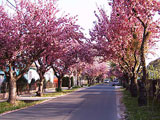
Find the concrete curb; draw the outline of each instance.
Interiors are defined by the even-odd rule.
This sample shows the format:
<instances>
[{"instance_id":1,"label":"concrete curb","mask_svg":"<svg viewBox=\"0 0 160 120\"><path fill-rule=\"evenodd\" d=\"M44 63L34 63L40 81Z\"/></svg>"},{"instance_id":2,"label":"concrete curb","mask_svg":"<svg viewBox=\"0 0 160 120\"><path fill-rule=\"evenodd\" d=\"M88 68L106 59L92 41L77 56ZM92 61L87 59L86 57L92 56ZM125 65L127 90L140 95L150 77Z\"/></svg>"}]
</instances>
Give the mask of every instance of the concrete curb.
<instances>
[{"instance_id":1,"label":"concrete curb","mask_svg":"<svg viewBox=\"0 0 160 120\"><path fill-rule=\"evenodd\" d=\"M118 91L117 89L116 94L116 98L117 110L117 114L118 120L125 120L125 114L126 108L124 104L122 103L123 95L122 90L120 90Z\"/></svg>"}]
</instances>

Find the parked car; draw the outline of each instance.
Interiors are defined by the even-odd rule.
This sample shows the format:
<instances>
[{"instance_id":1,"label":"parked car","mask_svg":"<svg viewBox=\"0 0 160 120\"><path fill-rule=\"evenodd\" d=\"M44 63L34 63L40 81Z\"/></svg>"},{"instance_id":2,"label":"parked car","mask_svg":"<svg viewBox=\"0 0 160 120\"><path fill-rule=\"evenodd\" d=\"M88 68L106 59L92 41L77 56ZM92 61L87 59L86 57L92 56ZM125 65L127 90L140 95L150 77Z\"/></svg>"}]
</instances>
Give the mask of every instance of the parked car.
<instances>
[{"instance_id":1,"label":"parked car","mask_svg":"<svg viewBox=\"0 0 160 120\"><path fill-rule=\"evenodd\" d=\"M114 80L112 86L119 86L120 84L121 83L117 80Z\"/></svg>"},{"instance_id":2,"label":"parked car","mask_svg":"<svg viewBox=\"0 0 160 120\"><path fill-rule=\"evenodd\" d=\"M107 78L105 81L104 79L104 83L109 83L109 80Z\"/></svg>"}]
</instances>

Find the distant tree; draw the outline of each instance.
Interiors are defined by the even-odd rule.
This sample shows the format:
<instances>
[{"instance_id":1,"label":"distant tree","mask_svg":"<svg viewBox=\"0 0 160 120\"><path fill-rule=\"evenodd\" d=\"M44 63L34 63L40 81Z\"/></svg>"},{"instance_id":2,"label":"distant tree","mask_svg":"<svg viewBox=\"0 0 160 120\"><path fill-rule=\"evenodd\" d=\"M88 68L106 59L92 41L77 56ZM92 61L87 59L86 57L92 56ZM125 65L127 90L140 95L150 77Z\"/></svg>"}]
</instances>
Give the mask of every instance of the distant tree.
<instances>
[{"instance_id":1,"label":"distant tree","mask_svg":"<svg viewBox=\"0 0 160 120\"><path fill-rule=\"evenodd\" d=\"M92 64L86 64L83 70L82 75L87 77L88 81L89 86L90 85L94 84L96 79L100 77L102 78L100 79L105 79L108 71L107 65L104 61L104 63L97 63L96 61Z\"/></svg>"}]
</instances>

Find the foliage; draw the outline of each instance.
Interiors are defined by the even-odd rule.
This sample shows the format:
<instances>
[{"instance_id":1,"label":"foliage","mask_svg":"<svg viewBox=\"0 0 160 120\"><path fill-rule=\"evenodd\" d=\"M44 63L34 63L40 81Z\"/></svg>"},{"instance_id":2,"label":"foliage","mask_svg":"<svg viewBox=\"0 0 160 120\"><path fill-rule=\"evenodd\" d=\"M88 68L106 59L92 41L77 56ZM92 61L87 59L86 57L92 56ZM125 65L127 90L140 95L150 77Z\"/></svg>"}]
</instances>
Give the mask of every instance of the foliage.
<instances>
[{"instance_id":1,"label":"foliage","mask_svg":"<svg viewBox=\"0 0 160 120\"><path fill-rule=\"evenodd\" d=\"M149 70L159 70L160 68L160 58L157 59L149 63L147 67Z\"/></svg>"},{"instance_id":2,"label":"foliage","mask_svg":"<svg viewBox=\"0 0 160 120\"><path fill-rule=\"evenodd\" d=\"M38 62L38 66L37 70L40 76L40 83L41 81L40 87L43 83L43 77L46 71L52 66L56 67L56 72L59 72L59 76L64 70L64 73L68 72L68 67L76 63L77 55L77 51L78 47L84 38L83 34L79 25L76 24L77 18L68 16L70 15L65 15L58 17L57 14L59 11L56 6L56 0L46 0L48 1L40 0L36 1L24 0L19 1L15 1L15 10L13 16L9 15L9 13L5 11L5 6L0 6L0 22L1 26L0 31L0 50L3 54L0 54L0 68L7 74L11 84L14 86L10 88L12 93L9 98L10 98L9 102L15 103L15 96L13 96L16 89L13 89L16 82L24 73L28 71L28 69L32 64L32 63L36 61ZM65 68L62 71L61 68Z\"/></svg>"},{"instance_id":3,"label":"foliage","mask_svg":"<svg viewBox=\"0 0 160 120\"><path fill-rule=\"evenodd\" d=\"M148 78L151 79L159 79L160 78L160 74L159 70L147 70L148 74Z\"/></svg>"},{"instance_id":4,"label":"foliage","mask_svg":"<svg viewBox=\"0 0 160 120\"><path fill-rule=\"evenodd\" d=\"M159 25L160 21L159 20L155 21L153 20L154 16L159 9L160 2L159 2L155 0L151 1L147 0L144 2L141 0L134 0L130 1L122 0L114 0L111 5L112 9L111 17L107 16L107 13L104 8L98 8L99 13L97 14L95 11L95 17L96 15L98 21L94 22L94 28L90 31L91 41L94 42L95 49L99 49L99 55L103 57L105 59L110 60L114 62L120 67L123 72L127 72L129 73L134 72L130 75L133 76L132 74L135 74L141 61L141 63L145 63L145 59L144 56L148 51L154 45L156 41L159 36L160 28L159 30ZM141 66L145 67L145 66L141 64ZM142 57L143 55L143 60L141 59ZM134 71L131 70L134 69Z\"/></svg>"},{"instance_id":5,"label":"foliage","mask_svg":"<svg viewBox=\"0 0 160 120\"><path fill-rule=\"evenodd\" d=\"M83 70L82 75L86 76L91 79L95 79L100 76L101 76L101 79L107 78L106 77L108 71L108 67L106 63L107 62L98 63L98 61L94 61L93 64L86 64Z\"/></svg>"},{"instance_id":6,"label":"foliage","mask_svg":"<svg viewBox=\"0 0 160 120\"><path fill-rule=\"evenodd\" d=\"M147 67L147 71L149 76L148 75L149 79L159 79L160 77L160 71L159 73L160 67L160 59L159 58L149 63Z\"/></svg>"}]
</instances>

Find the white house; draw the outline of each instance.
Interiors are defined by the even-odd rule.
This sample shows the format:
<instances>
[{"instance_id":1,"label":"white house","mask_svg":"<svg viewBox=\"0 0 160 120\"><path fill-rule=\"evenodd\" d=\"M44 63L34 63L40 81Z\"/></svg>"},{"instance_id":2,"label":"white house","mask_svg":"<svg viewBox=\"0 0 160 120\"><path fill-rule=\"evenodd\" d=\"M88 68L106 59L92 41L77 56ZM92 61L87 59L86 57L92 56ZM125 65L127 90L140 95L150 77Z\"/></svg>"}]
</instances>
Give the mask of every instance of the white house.
<instances>
[{"instance_id":1,"label":"white house","mask_svg":"<svg viewBox=\"0 0 160 120\"><path fill-rule=\"evenodd\" d=\"M4 72L2 71L0 71L0 87L4 79Z\"/></svg>"},{"instance_id":2,"label":"white house","mask_svg":"<svg viewBox=\"0 0 160 120\"><path fill-rule=\"evenodd\" d=\"M28 80L28 83L30 83L32 79L38 80L39 78L39 76L36 70L37 69L35 65L33 63L28 72L28 74L27 72L25 76ZM50 80L52 83L54 79L54 73L52 69L51 69L47 71L44 76L47 81Z\"/></svg>"}]
</instances>

